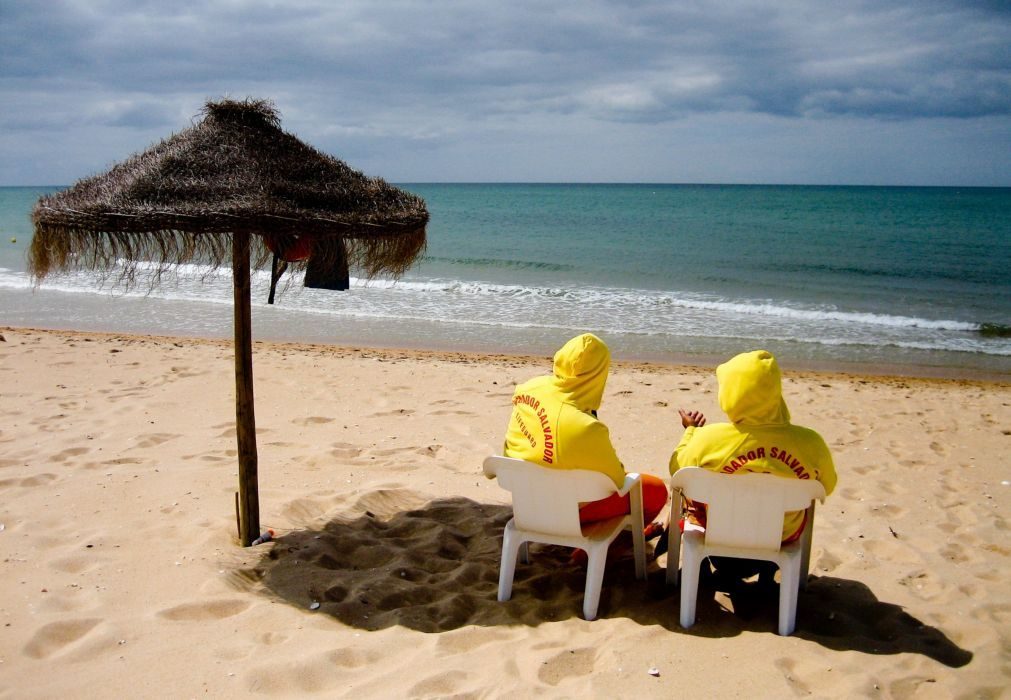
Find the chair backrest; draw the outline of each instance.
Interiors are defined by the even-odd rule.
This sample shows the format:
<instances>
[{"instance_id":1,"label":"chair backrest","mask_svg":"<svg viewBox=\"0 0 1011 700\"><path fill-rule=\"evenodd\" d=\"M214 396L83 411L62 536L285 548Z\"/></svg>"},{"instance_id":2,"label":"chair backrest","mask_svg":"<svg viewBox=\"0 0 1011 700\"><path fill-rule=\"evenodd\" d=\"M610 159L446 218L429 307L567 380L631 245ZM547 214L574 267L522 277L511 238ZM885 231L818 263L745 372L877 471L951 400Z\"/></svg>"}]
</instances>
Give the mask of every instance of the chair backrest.
<instances>
[{"instance_id":1,"label":"chair backrest","mask_svg":"<svg viewBox=\"0 0 1011 700\"><path fill-rule=\"evenodd\" d=\"M568 470L550 468L518 459L496 456L491 456L484 461L484 474L490 478L497 478L499 485L512 493L514 518L517 527L521 529L566 536L582 536L579 517L579 504L602 499L618 490L612 480L604 474L588 470Z\"/></svg>"},{"instance_id":2,"label":"chair backrest","mask_svg":"<svg viewBox=\"0 0 1011 700\"><path fill-rule=\"evenodd\" d=\"M782 537L784 513L808 509L814 499L825 500L825 491L821 483L814 480L803 480L762 473L740 473L729 475L695 467L679 469L672 478L672 486L681 490L688 499L707 504L705 544L778 551Z\"/></svg>"}]
</instances>

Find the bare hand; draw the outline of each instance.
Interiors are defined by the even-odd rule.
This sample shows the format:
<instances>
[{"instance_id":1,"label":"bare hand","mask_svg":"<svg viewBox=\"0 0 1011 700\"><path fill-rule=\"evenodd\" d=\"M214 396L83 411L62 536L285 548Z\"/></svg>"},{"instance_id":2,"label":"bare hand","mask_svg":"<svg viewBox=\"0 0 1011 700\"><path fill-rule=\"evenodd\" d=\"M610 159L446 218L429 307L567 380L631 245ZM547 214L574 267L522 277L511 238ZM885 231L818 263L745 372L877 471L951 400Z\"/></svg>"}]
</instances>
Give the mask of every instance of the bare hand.
<instances>
[{"instance_id":1,"label":"bare hand","mask_svg":"<svg viewBox=\"0 0 1011 700\"><path fill-rule=\"evenodd\" d=\"M683 427L700 427L705 426L706 420L703 414L699 411L686 411L680 408L679 411Z\"/></svg>"}]
</instances>

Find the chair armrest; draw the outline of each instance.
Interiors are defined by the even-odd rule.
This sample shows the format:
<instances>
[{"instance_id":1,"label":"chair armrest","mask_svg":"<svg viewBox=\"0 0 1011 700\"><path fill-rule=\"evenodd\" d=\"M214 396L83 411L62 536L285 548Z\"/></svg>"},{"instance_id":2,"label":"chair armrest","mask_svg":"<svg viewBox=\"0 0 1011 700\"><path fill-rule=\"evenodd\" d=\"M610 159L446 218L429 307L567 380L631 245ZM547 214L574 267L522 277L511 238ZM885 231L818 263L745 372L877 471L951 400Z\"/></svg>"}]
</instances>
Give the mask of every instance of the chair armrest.
<instances>
[{"instance_id":1,"label":"chair armrest","mask_svg":"<svg viewBox=\"0 0 1011 700\"><path fill-rule=\"evenodd\" d=\"M622 496L627 495L636 484L641 482L641 476L637 473L627 473L623 484L617 493Z\"/></svg>"},{"instance_id":2,"label":"chair armrest","mask_svg":"<svg viewBox=\"0 0 1011 700\"><path fill-rule=\"evenodd\" d=\"M487 458L483 461L482 469L484 476L489 480L497 478L497 473L494 466L493 457L497 457L497 455Z\"/></svg>"}]
</instances>

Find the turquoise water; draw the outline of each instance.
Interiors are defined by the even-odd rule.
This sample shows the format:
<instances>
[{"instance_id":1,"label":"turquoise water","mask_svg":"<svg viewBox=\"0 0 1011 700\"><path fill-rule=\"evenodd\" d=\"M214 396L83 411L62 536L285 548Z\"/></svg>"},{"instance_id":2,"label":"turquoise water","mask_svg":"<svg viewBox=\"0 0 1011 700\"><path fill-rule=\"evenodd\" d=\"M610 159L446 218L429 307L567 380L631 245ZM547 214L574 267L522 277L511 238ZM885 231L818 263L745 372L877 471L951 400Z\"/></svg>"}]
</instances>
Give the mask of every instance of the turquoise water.
<instances>
[{"instance_id":1,"label":"turquoise water","mask_svg":"<svg viewBox=\"0 0 1011 700\"><path fill-rule=\"evenodd\" d=\"M426 255L399 282L358 280L349 294L304 290L296 280L273 308L265 305L267 275L255 276L254 333L260 338L540 353L548 353L573 333L588 330L602 335L619 357L665 360L720 357L759 346L775 351L786 364L825 363L837 366L898 365L1011 375L1011 279L1011 189L676 185L406 184L405 188L425 197L431 214ZM100 288L96 275L80 273L52 280L33 293L24 271L24 251L31 234L28 216L33 203L46 189L0 188L0 294L4 324L221 336L230 334L230 275L188 266L155 290Z\"/></svg>"}]
</instances>

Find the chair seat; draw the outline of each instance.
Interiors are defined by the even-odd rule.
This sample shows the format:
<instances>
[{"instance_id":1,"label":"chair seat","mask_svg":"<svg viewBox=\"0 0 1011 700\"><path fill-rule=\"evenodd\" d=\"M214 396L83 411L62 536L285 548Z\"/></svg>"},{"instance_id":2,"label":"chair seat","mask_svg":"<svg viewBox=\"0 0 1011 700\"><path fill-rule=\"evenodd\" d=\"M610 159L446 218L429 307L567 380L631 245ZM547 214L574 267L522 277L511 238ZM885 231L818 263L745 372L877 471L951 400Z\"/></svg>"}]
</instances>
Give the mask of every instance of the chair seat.
<instances>
[{"instance_id":1,"label":"chair seat","mask_svg":"<svg viewBox=\"0 0 1011 700\"><path fill-rule=\"evenodd\" d=\"M619 533L625 526L628 516L620 516L605 520L588 523L581 526L582 536L590 540L602 540L606 539L609 542L614 539L616 531Z\"/></svg>"}]
</instances>

